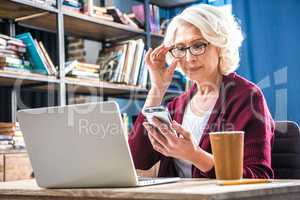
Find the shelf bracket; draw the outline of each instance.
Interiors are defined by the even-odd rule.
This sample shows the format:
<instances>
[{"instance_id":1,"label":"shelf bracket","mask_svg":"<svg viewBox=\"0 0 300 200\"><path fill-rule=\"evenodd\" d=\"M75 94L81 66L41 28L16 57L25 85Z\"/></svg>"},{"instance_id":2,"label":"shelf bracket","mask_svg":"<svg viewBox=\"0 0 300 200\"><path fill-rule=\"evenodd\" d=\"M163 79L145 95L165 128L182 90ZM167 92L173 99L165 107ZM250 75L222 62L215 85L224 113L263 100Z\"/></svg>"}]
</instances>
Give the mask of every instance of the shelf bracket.
<instances>
[{"instance_id":1,"label":"shelf bracket","mask_svg":"<svg viewBox=\"0 0 300 200\"><path fill-rule=\"evenodd\" d=\"M61 106L67 105L66 104L66 92L65 75L64 71L65 65L65 40L64 35L65 37L64 30L64 20L63 9L63 5L62 1L57 0L57 5L58 13L56 19L57 19L56 24L57 22L57 39L58 51L59 59L58 57L60 83L59 86L58 104Z\"/></svg>"}]
</instances>

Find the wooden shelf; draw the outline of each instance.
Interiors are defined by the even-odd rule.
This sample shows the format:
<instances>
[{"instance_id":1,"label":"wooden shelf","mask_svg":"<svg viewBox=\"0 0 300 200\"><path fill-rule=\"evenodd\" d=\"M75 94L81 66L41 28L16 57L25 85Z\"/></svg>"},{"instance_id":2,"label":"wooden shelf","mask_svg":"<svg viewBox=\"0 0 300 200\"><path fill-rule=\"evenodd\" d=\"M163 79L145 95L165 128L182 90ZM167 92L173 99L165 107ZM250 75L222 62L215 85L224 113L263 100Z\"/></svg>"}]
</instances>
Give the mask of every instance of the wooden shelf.
<instances>
[{"instance_id":1,"label":"wooden shelf","mask_svg":"<svg viewBox=\"0 0 300 200\"><path fill-rule=\"evenodd\" d=\"M47 6L44 4L27 0L0 0L0 18L7 19L17 19L22 17L26 17L32 15L38 14L46 11L47 12L57 13L57 9L53 7Z\"/></svg>"},{"instance_id":2,"label":"wooden shelf","mask_svg":"<svg viewBox=\"0 0 300 200\"><path fill-rule=\"evenodd\" d=\"M64 25L66 34L76 35L82 37L86 37L98 40L102 40L109 41L124 39L139 36L145 36L145 32L142 30L133 28L129 26L114 22L104 20L93 17L87 15L74 13L69 11L64 11Z\"/></svg>"},{"instance_id":3,"label":"wooden shelf","mask_svg":"<svg viewBox=\"0 0 300 200\"><path fill-rule=\"evenodd\" d=\"M85 79L79 78L67 77L66 76L65 81L67 87L67 91L71 92L70 91L78 93L93 94L97 93L100 94L128 94L132 93L133 94L139 92L145 92L148 90L145 88L143 88L139 86L134 86L122 84L112 83L102 81L95 79Z\"/></svg>"},{"instance_id":4,"label":"wooden shelf","mask_svg":"<svg viewBox=\"0 0 300 200\"><path fill-rule=\"evenodd\" d=\"M58 84L59 82L59 80L55 77L48 76L44 75L31 73L11 72L0 70L0 86L13 86L26 85L30 85L42 83L45 83L45 86L47 83Z\"/></svg>"},{"instance_id":5,"label":"wooden shelf","mask_svg":"<svg viewBox=\"0 0 300 200\"><path fill-rule=\"evenodd\" d=\"M128 38L137 37L145 37L146 33L142 30L133 28L129 26L114 22L99 19L82 14L74 13L70 11L63 11L64 17L64 29L65 35L77 36L78 37L91 39L110 42L108 41L120 40ZM53 13L47 12L49 13L44 13L42 17L37 17L22 21L20 24L24 26L46 31L52 32L56 32L56 15Z\"/></svg>"},{"instance_id":6,"label":"wooden shelf","mask_svg":"<svg viewBox=\"0 0 300 200\"><path fill-rule=\"evenodd\" d=\"M0 154L17 154L22 153L23 154L27 153L27 150L25 149L12 149L10 150L0 150Z\"/></svg>"}]
</instances>

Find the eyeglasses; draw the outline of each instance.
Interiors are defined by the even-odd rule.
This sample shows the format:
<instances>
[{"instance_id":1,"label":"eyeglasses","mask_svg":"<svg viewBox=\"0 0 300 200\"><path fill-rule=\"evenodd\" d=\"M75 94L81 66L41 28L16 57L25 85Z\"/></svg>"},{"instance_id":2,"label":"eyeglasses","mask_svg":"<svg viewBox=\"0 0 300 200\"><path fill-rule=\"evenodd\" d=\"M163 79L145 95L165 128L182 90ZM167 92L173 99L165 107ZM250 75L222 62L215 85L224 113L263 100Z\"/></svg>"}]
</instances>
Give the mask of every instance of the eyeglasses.
<instances>
[{"instance_id":1,"label":"eyeglasses","mask_svg":"<svg viewBox=\"0 0 300 200\"><path fill-rule=\"evenodd\" d=\"M192 55L197 56L204 54L207 46L210 44L208 43L206 43L201 40L196 40L191 46L185 47L185 46L180 44L169 50L169 51L174 58L182 58L186 56L186 50L190 50L189 51Z\"/></svg>"}]
</instances>

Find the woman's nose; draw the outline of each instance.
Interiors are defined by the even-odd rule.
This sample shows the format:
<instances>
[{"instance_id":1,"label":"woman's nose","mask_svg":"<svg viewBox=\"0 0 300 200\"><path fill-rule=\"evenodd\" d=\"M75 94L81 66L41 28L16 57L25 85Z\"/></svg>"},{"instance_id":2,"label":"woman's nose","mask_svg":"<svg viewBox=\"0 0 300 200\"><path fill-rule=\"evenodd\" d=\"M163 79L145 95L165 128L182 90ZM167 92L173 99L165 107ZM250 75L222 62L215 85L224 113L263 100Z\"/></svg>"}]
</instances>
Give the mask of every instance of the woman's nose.
<instances>
[{"instance_id":1,"label":"woman's nose","mask_svg":"<svg viewBox=\"0 0 300 200\"><path fill-rule=\"evenodd\" d=\"M185 57L187 62L194 62L196 60L196 56L192 55L188 49L186 52L186 57Z\"/></svg>"}]
</instances>

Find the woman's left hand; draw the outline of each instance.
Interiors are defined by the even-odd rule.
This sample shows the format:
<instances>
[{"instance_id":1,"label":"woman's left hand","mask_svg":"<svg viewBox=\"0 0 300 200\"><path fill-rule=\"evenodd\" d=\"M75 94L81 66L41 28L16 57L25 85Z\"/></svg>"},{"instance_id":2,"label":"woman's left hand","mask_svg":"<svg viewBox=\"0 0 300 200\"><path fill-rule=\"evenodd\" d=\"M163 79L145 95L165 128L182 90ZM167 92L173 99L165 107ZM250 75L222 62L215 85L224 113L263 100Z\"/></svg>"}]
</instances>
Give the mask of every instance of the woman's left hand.
<instances>
[{"instance_id":1,"label":"woman's left hand","mask_svg":"<svg viewBox=\"0 0 300 200\"><path fill-rule=\"evenodd\" d=\"M172 121L172 126L168 127L165 123L161 122L158 118L154 117L153 122L154 127L145 121L143 124L147 131L150 140L154 149L159 152L165 156L172 157L185 160L192 162L195 154L198 148L198 146L195 141L193 136L179 124L175 121ZM156 127L157 129L153 128Z\"/></svg>"}]
</instances>

